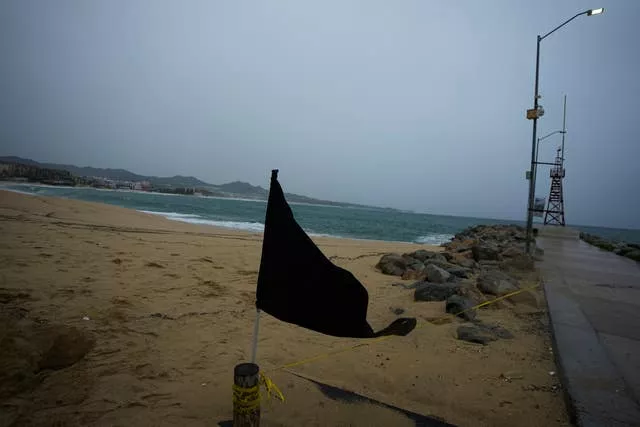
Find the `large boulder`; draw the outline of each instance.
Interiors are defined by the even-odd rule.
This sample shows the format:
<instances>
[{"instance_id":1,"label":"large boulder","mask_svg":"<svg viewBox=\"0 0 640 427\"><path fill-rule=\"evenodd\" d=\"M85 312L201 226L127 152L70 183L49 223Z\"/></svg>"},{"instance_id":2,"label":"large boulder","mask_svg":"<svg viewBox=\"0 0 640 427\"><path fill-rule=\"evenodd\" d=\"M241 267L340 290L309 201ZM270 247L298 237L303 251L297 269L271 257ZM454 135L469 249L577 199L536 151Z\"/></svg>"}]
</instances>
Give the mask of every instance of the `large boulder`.
<instances>
[{"instance_id":1,"label":"large boulder","mask_svg":"<svg viewBox=\"0 0 640 427\"><path fill-rule=\"evenodd\" d=\"M405 270L401 277L405 280L411 280L420 279L424 278L425 274L425 265L421 261L406 254L402 256L405 260Z\"/></svg>"},{"instance_id":2,"label":"large boulder","mask_svg":"<svg viewBox=\"0 0 640 427\"><path fill-rule=\"evenodd\" d=\"M481 272L477 280L477 286L483 293L497 296L501 296L517 290L519 287L517 280L498 270L489 270Z\"/></svg>"},{"instance_id":3,"label":"large boulder","mask_svg":"<svg viewBox=\"0 0 640 427\"><path fill-rule=\"evenodd\" d=\"M458 240L456 239L444 245L448 251L453 252L463 252L471 249L476 242L474 239L470 239Z\"/></svg>"},{"instance_id":4,"label":"large boulder","mask_svg":"<svg viewBox=\"0 0 640 427\"><path fill-rule=\"evenodd\" d=\"M383 274L398 276L402 276L407 268L407 258L395 253L390 253L383 256L380 260L376 266Z\"/></svg>"},{"instance_id":5,"label":"large boulder","mask_svg":"<svg viewBox=\"0 0 640 427\"><path fill-rule=\"evenodd\" d=\"M476 262L472 259L463 256L457 255L455 255L449 260L450 262L459 266L467 269L471 269L476 267Z\"/></svg>"},{"instance_id":6,"label":"large boulder","mask_svg":"<svg viewBox=\"0 0 640 427\"><path fill-rule=\"evenodd\" d=\"M425 264L432 263L446 263L448 262L447 258L443 255L439 253L437 253L426 261L425 260Z\"/></svg>"},{"instance_id":7,"label":"large boulder","mask_svg":"<svg viewBox=\"0 0 640 427\"><path fill-rule=\"evenodd\" d=\"M426 261L425 260L425 265L427 265L432 264L441 268L442 269L446 270L457 267L456 266L456 265L446 261L447 260L444 261L440 259L430 259Z\"/></svg>"},{"instance_id":8,"label":"large boulder","mask_svg":"<svg viewBox=\"0 0 640 427\"><path fill-rule=\"evenodd\" d=\"M414 301L443 301L458 292L459 287L455 285L442 283L438 283L422 282L417 285L414 294Z\"/></svg>"},{"instance_id":9,"label":"large boulder","mask_svg":"<svg viewBox=\"0 0 640 427\"><path fill-rule=\"evenodd\" d=\"M521 248L514 246L509 246L501 252L502 257L508 258L517 257L523 254L524 250Z\"/></svg>"},{"instance_id":10,"label":"large boulder","mask_svg":"<svg viewBox=\"0 0 640 427\"><path fill-rule=\"evenodd\" d=\"M634 251L627 252L625 255L626 257L636 261L640 262L640 250L632 250Z\"/></svg>"},{"instance_id":11,"label":"large boulder","mask_svg":"<svg viewBox=\"0 0 640 427\"><path fill-rule=\"evenodd\" d=\"M455 294L448 297L446 301L446 312L453 314L459 317L468 321L473 321L476 317L476 312L473 308L475 304L473 300L470 298Z\"/></svg>"},{"instance_id":12,"label":"large boulder","mask_svg":"<svg viewBox=\"0 0 640 427\"><path fill-rule=\"evenodd\" d=\"M469 276L469 269L457 266L456 267L452 267L448 269L447 270L448 273L456 277L463 278L468 278Z\"/></svg>"},{"instance_id":13,"label":"large boulder","mask_svg":"<svg viewBox=\"0 0 640 427\"><path fill-rule=\"evenodd\" d=\"M434 264L428 264L425 269L427 279L431 282L438 283L444 283L448 281L451 275L448 271L441 268Z\"/></svg>"},{"instance_id":14,"label":"large boulder","mask_svg":"<svg viewBox=\"0 0 640 427\"><path fill-rule=\"evenodd\" d=\"M429 259L438 254L437 252L430 251L422 249L421 249L414 252L404 255L418 260L424 263L427 259Z\"/></svg>"},{"instance_id":15,"label":"large boulder","mask_svg":"<svg viewBox=\"0 0 640 427\"><path fill-rule=\"evenodd\" d=\"M473 256L475 261L496 261L500 259L500 253L499 249L496 245L486 242L482 242L473 246L472 249Z\"/></svg>"}]
</instances>

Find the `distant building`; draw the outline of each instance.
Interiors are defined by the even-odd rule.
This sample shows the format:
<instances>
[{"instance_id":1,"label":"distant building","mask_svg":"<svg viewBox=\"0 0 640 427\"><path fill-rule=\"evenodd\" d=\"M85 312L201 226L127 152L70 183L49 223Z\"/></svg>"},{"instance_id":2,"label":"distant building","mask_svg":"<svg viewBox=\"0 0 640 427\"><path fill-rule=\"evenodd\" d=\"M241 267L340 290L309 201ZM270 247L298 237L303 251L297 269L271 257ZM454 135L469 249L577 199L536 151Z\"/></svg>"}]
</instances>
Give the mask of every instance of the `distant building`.
<instances>
[{"instance_id":1,"label":"distant building","mask_svg":"<svg viewBox=\"0 0 640 427\"><path fill-rule=\"evenodd\" d=\"M148 181L138 181L140 182L136 182L133 186L133 189L139 191L151 191L151 183Z\"/></svg>"}]
</instances>

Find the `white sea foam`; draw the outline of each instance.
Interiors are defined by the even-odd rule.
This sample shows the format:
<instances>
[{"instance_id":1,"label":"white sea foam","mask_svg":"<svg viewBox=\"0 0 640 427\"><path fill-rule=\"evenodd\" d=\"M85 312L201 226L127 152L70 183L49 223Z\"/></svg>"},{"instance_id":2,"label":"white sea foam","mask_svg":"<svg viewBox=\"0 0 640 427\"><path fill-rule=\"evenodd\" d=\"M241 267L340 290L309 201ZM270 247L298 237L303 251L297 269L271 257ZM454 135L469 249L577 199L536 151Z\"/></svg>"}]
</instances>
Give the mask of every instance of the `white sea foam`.
<instances>
[{"instance_id":1,"label":"white sea foam","mask_svg":"<svg viewBox=\"0 0 640 427\"><path fill-rule=\"evenodd\" d=\"M196 214L189 214L174 212L163 212L155 211L139 210L140 212L157 215L163 216L170 219L174 219L179 220L177 219L196 218L201 218L201 216Z\"/></svg>"},{"instance_id":2,"label":"white sea foam","mask_svg":"<svg viewBox=\"0 0 640 427\"><path fill-rule=\"evenodd\" d=\"M450 241L454 236L450 234L434 233L426 235L417 237L415 240L416 243L419 243L433 245L438 245Z\"/></svg>"},{"instance_id":3,"label":"white sea foam","mask_svg":"<svg viewBox=\"0 0 640 427\"><path fill-rule=\"evenodd\" d=\"M176 220L181 221L197 224L209 225L219 227L235 229L244 230L254 232L264 232L264 224L256 222L227 221L220 221L203 219L187 218L176 218Z\"/></svg>"},{"instance_id":4,"label":"white sea foam","mask_svg":"<svg viewBox=\"0 0 640 427\"><path fill-rule=\"evenodd\" d=\"M219 227L243 230L255 232L264 232L264 224L257 222L230 221L220 220L212 220L204 218L202 216L194 214L188 214L173 212L161 212L140 210L140 212L163 216L168 219L178 221L194 224L207 225Z\"/></svg>"}]
</instances>

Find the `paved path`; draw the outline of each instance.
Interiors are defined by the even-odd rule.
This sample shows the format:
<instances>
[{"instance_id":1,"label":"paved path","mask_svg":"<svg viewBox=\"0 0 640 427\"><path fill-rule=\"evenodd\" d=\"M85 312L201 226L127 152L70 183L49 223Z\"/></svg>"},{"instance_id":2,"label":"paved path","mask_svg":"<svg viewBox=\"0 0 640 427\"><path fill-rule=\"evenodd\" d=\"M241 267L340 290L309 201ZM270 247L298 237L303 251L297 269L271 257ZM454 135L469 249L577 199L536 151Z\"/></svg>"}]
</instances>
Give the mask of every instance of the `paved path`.
<instances>
[{"instance_id":1,"label":"paved path","mask_svg":"<svg viewBox=\"0 0 640 427\"><path fill-rule=\"evenodd\" d=\"M549 308L559 372L568 397L569 409L576 423L583 426L640 426L640 263L599 249L577 239L553 237L538 237L538 245L544 249L543 261L539 263L542 271Z\"/></svg>"}]
</instances>

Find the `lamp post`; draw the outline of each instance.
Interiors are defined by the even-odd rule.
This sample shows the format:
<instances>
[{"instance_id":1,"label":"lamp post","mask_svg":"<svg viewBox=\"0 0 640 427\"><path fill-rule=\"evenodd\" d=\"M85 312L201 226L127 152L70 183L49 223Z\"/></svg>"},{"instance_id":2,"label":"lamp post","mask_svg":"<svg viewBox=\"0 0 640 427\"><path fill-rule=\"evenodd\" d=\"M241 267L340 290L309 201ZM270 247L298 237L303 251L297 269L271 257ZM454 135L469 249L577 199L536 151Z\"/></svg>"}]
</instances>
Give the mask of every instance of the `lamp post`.
<instances>
[{"instance_id":1,"label":"lamp post","mask_svg":"<svg viewBox=\"0 0 640 427\"><path fill-rule=\"evenodd\" d=\"M565 131L561 130L557 130L543 137L537 138L536 149L534 165L538 163L538 156L539 146L540 142L556 134L562 134L566 133ZM534 178L537 172L537 167L534 167L534 174L533 172ZM534 187L535 185L535 179L534 181Z\"/></svg>"},{"instance_id":2,"label":"lamp post","mask_svg":"<svg viewBox=\"0 0 640 427\"><path fill-rule=\"evenodd\" d=\"M538 102L539 96L539 71L540 45L541 41L576 18L583 15L590 16L598 15L604 12L604 8L592 9L577 14L564 22L543 36L537 35L536 64L534 98L534 109L527 112L527 117L533 120L532 144L531 157L531 165L529 177L529 192L527 212L526 237L525 252L530 254L533 217L533 210L535 189L534 184L534 171L536 151L536 143L537 121L538 117L542 116L542 111L539 106Z\"/></svg>"}]
</instances>

